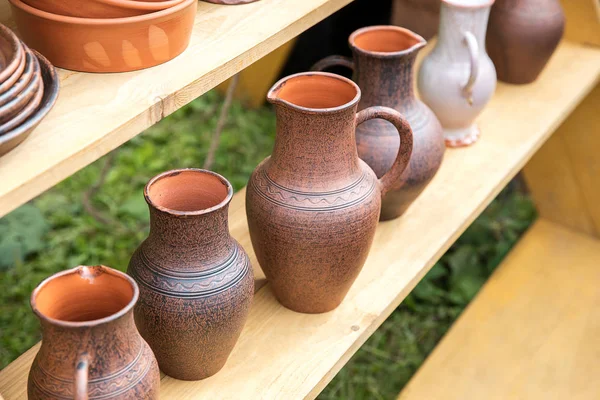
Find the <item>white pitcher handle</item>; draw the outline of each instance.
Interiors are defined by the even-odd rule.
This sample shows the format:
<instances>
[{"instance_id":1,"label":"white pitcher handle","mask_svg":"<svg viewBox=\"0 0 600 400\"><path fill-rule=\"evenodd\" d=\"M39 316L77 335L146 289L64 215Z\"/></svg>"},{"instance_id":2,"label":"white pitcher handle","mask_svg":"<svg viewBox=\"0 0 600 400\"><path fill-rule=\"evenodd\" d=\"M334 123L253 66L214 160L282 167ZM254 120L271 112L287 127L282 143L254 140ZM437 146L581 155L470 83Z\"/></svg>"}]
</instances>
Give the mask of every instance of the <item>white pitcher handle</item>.
<instances>
[{"instance_id":1,"label":"white pitcher handle","mask_svg":"<svg viewBox=\"0 0 600 400\"><path fill-rule=\"evenodd\" d=\"M474 104L473 103L473 87L477 79L479 72L479 48L476 37L470 32L466 31L464 34L464 42L467 46L469 52L470 62L470 73L469 78L466 84L463 88L463 93L467 100L470 105Z\"/></svg>"}]
</instances>

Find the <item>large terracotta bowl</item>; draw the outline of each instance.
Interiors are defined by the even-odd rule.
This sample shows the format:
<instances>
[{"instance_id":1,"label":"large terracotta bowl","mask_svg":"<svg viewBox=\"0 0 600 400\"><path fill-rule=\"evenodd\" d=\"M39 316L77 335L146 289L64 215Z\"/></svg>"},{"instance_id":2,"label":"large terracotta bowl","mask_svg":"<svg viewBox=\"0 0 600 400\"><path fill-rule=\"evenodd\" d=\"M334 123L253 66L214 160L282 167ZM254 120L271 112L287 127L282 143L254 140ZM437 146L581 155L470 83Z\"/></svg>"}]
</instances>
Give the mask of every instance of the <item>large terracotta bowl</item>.
<instances>
[{"instance_id":1,"label":"large terracotta bowl","mask_svg":"<svg viewBox=\"0 0 600 400\"><path fill-rule=\"evenodd\" d=\"M43 96L40 104L31 116L20 125L4 134L0 135L0 156L5 154L14 148L27 138L51 109L57 100L59 88L59 81L56 71L49 61L40 54L34 51L34 53L38 60L40 65L41 74L43 81Z\"/></svg>"},{"instance_id":2,"label":"large terracotta bowl","mask_svg":"<svg viewBox=\"0 0 600 400\"><path fill-rule=\"evenodd\" d=\"M59 15L86 18L121 18L145 14L153 12L167 9L185 1L183 0L158 0L154 1L120 0L63 0L59 1L37 0L23 0L23 3L43 11Z\"/></svg>"},{"instance_id":3,"label":"large terracotta bowl","mask_svg":"<svg viewBox=\"0 0 600 400\"><path fill-rule=\"evenodd\" d=\"M6 89L14 84L20 75L24 67L25 58L24 57L24 50L21 42L11 30L5 26L0 24L0 84Z\"/></svg>"},{"instance_id":4,"label":"large terracotta bowl","mask_svg":"<svg viewBox=\"0 0 600 400\"><path fill-rule=\"evenodd\" d=\"M189 44L197 8L197 0L185 0L175 6L165 10L133 17L110 19L92 19L63 16L41 11L25 4L20 0L10 0L13 16L26 44L44 54L55 66L78 71L91 72L118 72L138 70L163 63L175 57L184 51Z\"/></svg>"}]
</instances>

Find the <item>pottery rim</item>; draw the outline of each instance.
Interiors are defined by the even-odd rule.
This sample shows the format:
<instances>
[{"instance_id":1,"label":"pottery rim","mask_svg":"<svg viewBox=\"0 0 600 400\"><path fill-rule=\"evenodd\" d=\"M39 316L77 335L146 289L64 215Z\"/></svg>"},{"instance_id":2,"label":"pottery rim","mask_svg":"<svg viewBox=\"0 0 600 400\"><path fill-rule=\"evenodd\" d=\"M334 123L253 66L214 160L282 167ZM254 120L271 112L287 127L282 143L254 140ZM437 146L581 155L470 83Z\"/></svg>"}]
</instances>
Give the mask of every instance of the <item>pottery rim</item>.
<instances>
[{"instance_id":1,"label":"pottery rim","mask_svg":"<svg viewBox=\"0 0 600 400\"><path fill-rule=\"evenodd\" d=\"M307 113L320 114L328 114L342 112L358 104L361 97L361 91L358 85L351 80L340 75L326 72L314 72L304 72L291 75L283 78L274 84L267 94L267 100L273 104L282 104L289 108L299 110ZM350 100L338 106L325 108L313 107L307 107L299 105L279 97L278 93L283 90L285 86L290 84L293 80L305 77L315 77L323 79L334 79L345 83L355 91L354 97Z\"/></svg>"},{"instance_id":2,"label":"pottery rim","mask_svg":"<svg viewBox=\"0 0 600 400\"><path fill-rule=\"evenodd\" d=\"M196 168L185 168L166 171L152 178L146 185L144 189L144 197L148 205L153 208L162 212L175 216L182 217L206 215L223 208L231 202L233 195L233 188L231 184L226 178L219 174L208 170ZM182 173L187 173L190 172L202 175L209 175L219 180L227 189L227 193L224 199L217 204L207 208L199 209L192 211L183 211L170 208L158 204L151 198L150 191L151 186L160 180L176 176Z\"/></svg>"},{"instance_id":3,"label":"pottery rim","mask_svg":"<svg viewBox=\"0 0 600 400\"><path fill-rule=\"evenodd\" d=\"M349 44L352 49L364 55L379 58L393 58L405 55L420 49L426 46L427 42L423 37L408 29L401 27L390 25L377 25L358 29L351 34L349 38ZM385 31L392 32L396 32L405 36L414 42L412 45L396 51L372 51L359 46L356 42L357 38L365 34L371 34Z\"/></svg>"},{"instance_id":4,"label":"pottery rim","mask_svg":"<svg viewBox=\"0 0 600 400\"><path fill-rule=\"evenodd\" d=\"M476 9L490 7L494 4L495 0L441 0L441 2L451 6L459 8L472 9Z\"/></svg>"},{"instance_id":5,"label":"pottery rim","mask_svg":"<svg viewBox=\"0 0 600 400\"><path fill-rule=\"evenodd\" d=\"M120 25L137 24L135 23L150 21L164 16L173 14L187 7L198 0L184 0L175 6L162 10L135 16L118 18L87 18L64 16L43 11L28 5L19 0L7 0L14 6L27 13L43 19L65 24L89 26Z\"/></svg>"},{"instance_id":6,"label":"pottery rim","mask_svg":"<svg viewBox=\"0 0 600 400\"><path fill-rule=\"evenodd\" d=\"M65 328L76 328L93 327L117 320L132 310L139 297L139 288L136 282L128 275L124 273L102 265L95 266L80 266L67 270L62 271L51 276L42 281L34 290L30 298L30 302L33 312L42 320L50 323L53 325ZM37 298L39 294L50 282L65 276L76 274L80 274L85 269L98 269L105 273L121 279L127 281L133 289L133 293L129 302L122 308L118 311L112 314L102 318L86 321L68 321L51 317L43 313L38 309L37 302Z\"/></svg>"},{"instance_id":7,"label":"pottery rim","mask_svg":"<svg viewBox=\"0 0 600 400\"><path fill-rule=\"evenodd\" d=\"M18 68L21 63L25 61L23 56L24 50L21 42L14 33L7 27L3 25L0 25L0 35L8 42L9 42L12 48L12 57L4 69L0 70L0 82L2 82L9 78Z\"/></svg>"}]
</instances>

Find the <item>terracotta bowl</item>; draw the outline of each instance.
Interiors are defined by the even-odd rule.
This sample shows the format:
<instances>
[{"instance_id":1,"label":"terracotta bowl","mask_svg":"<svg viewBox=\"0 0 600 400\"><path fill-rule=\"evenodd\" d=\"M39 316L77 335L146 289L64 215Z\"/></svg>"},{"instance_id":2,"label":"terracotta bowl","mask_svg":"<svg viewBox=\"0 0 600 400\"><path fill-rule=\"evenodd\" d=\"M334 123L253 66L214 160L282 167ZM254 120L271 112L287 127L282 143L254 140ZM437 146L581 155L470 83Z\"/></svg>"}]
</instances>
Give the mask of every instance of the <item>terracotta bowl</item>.
<instances>
[{"instance_id":1,"label":"terracotta bowl","mask_svg":"<svg viewBox=\"0 0 600 400\"><path fill-rule=\"evenodd\" d=\"M0 24L0 83L4 84L6 82L11 80L13 81L6 86L9 87L18 79L23 69L25 60L23 47L21 42L11 30L5 26ZM14 78L16 74L16 79Z\"/></svg>"},{"instance_id":2,"label":"terracotta bowl","mask_svg":"<svg viewBox=\"0 0 600 400\"><path fill-rule=\"evenodd\" d=\"M24 4L21 0L10 0L13 16L26 44L42 53L57 67L86 72L118 72L138 70L161 64L175 57L184 51L189 44L197 8L197 0L186 0L175 6L165 10L133 17L110 19L92 19L63 16L45 12Z\"/></svg>"},{"instance_id":3,"label":"terracotta bowl","mask_svg":"<svg viewBox=\"0 0 600 400\"><path fill-rule=\"evenodd\" d=\"M63 0L59 1L37 0L23 0L23 3L43 11L59 15L86 18L122 18L145 14L153 12L167 9L183 2L185 0L166 0L148 1L126 0Z\"/></svg>"},{"instance_id":4,"label":"terracotta bowl","mask_svg":"<svg viewBox=\"0 0 600 400\"><path fill-rule=\"evenodd\" d=\"M0 134L4 133L18 125L32 113L39 104L43 94L43 84L41 76L39 64L34 55L30 63L33 70L32 77L24 88L13 96L8 102L0 107Z\"/></svg>"},{"instance_id":5,"label":"terracotta bowl","mask_svg":"<svg viewBox=\"0 0 600 400\"><path fill-rule=\"evenodd\" d=\"M29 118L20 125L4 134L0 135L0 156L5 154L14 148L27 138L40 122L49 112L57 100L59 89L59 80L55 69L46 58L37 52L33 51L39 62L43 84L43 95L40 105Z\"/></svg>"},{"instance_id":6,"label":"terracotta bowl","mask_svg":"<svg viewBox=\"0 0 600 400\"><path fill-rule=\"evenodd\" d=\"M39 64L34 54L26 47L24 47L26 57L24 69L19 78L8 90L0 92L0 107L8 103L26 88L28 87L30 82L35 75L40 75Z\"/></svg>"}]
</instances>

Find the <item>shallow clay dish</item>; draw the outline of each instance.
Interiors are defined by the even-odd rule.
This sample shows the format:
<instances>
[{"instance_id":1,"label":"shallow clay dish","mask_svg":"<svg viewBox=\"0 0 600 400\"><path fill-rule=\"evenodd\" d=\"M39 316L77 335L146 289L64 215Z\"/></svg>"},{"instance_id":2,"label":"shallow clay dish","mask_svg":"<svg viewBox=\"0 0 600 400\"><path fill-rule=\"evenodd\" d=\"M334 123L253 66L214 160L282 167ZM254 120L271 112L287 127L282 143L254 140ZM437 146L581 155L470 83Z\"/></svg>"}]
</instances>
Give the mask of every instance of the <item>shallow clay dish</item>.
<instances>
[{"instance_id":1,"label":"shallow clay dish","mask_svg":"<svg viewBox=\"0 0 600 400\"><path fill-rule=\"evenodd\" d=\"M43 81L37 77L34 77L30 83L29 90L26 89L13 100L0 108L0 135L5 133L18 126L30 117L35 111L41 103L43 95Z\"/></svg>"},{"instance_id":2,"label":"shallow clay dish","mask_svg":"<svg viewBox=\"0 0 600 400\"><path fill-rule=\"evenodd\" d=\"M145 14L170 8L184 1L185 0L169 0L147 1L125 0L65 0L59 1L37 0L23 0L24 3L39 10L59 15L86 18L122 18Z\"/></svg>"},{"instance_id":3,"label":"shallow clay dish","mask_svg":"<svg viewBox=\"0 0 600 400\"><path fill-rule=\"evenodd\" d=\"M6 104L15 98L20 93L28 87L33 77L37 75L41 78L39 64L37 59L30 49L24 47L26 54L26 60L24 69L18 80L7 90L0 93L0 107Z\"/></svg>"},{"instance_id":4,"label":"shallow clay dish","mask_svg":"<svg viewBox=\"0 0 600 400\"><path fill-rule=\"evenodd\" d=\"M11 77L24 61L24 50L21 42L11 30L0 23L0 83L2 83Z\"/></svg>"},{"instance_id":5,"label":"shallow clay dish","mask_svg":"<svg viewBox=\"0 0 600 400\"><path fill-rule=\"evenodd\" d=\"M16 69L9 77L0 84L0 94L8 90L18 81L24 70L26 63L26 53L24 50L20 52L20 59Z\"/></svg>"},{"instance_id":6,"label":"shallow clay dish","mask_svg":"<svg viewBox=\"0 0 600 400\"><path fill-rule=\"evenodd\" d=\"M46 58L37 52L33 51L39 62L44 86L44 90L40 105L30 117L20 125L7 133L0 135L0 156L5 154L14 148L27 138L40 122L49 112L57 100L59 89L59 80L55 69Z\"/></svg>"},{"instance_id":7,"label":"shallow clay dish","mask_svg":"<svg viewBox=\"0 0 600 400\"><path fill-rule=\"evenodd\" d=\"M44 54L55 66L73 70L88 72L118 72L138 70L161 64L175 57L184 51L189 43L197 8L197 0L186 0L169 9L134 17L110 19L92 19L63 16L41 11L25 4L20 0L10 0L13 15L26 44Z\"/></svg>"}]
</instances>

